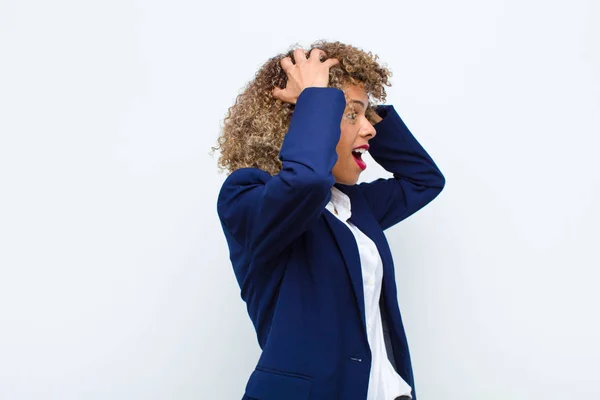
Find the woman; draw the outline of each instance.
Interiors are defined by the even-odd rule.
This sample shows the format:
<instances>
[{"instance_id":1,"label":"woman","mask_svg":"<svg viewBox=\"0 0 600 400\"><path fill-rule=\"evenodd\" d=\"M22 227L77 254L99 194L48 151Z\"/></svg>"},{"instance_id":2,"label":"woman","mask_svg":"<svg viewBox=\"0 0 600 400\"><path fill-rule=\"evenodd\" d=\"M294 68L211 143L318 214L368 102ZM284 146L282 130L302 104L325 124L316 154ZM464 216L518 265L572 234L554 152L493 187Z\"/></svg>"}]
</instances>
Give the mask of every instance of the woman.
<instances>
[{"instance_id":1,"label":"woman","mask_svg":"<svg viewBox=\"0 0 600 400\"><path fill-rule=\"evenodd\" d=\"M412 135L391 105L375 105L375 101L384 102L391 72L377 63L377 57L349 45L318 41L307 52L297 49L270 59L259 71L229 111L216 149L222 150L218 165L229 172L218 196L217 210L229 248L231 262L262 351L255 369L248 380L243 400L387 400L416 398L410 355L398 305L393 260L383 231L418 211L438 195L444 187L445 179L431 158ZM360 173L367 167L361 155L367 152L394 177L357 184Z\"/></svg>"}]
</instances>

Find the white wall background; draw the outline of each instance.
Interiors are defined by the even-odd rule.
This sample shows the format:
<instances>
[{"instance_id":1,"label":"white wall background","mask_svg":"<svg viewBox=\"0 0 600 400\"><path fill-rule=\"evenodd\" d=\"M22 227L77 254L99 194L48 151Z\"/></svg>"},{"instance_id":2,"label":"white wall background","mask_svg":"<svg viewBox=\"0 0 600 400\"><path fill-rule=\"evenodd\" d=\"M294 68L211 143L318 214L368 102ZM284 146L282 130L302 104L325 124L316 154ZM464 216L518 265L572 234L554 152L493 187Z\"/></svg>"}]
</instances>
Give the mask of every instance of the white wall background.
<instances>
[{"instance_id":1,"label":"white wall background","mask_svg":"<svg viewBox=\"0 0 600 400\"><path fill-rule=\"evenodd\" d=\"M293 2L107 1L103 2L0 0L0 400L240 399L260 351L228 259L227 247L216 215L216 197L224 175L217 174L216 159L209 155L228 107L262 63L296 43L305 46L318 39L340 40L377 53L394 73L388 99L448 178L444 192L427 207L387 232L396 263L401 306L413 355L417 389L421 400L551 400L600 398L598 362L600 358L599 283L600 123L600 4L596 1L466 1ZM363 181L387 174L373 162Z\"/></svg>"}]
</instances>

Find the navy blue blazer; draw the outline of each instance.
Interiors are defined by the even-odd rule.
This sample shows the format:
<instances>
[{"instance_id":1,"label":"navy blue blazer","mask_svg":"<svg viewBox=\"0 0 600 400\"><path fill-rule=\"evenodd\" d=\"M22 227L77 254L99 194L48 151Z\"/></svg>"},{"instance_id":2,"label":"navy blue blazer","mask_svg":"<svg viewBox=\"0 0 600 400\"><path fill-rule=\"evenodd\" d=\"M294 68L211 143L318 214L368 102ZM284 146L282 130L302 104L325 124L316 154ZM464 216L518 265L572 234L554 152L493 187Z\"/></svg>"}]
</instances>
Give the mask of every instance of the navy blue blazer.
<instances>
[{"instance_id":1,"label":"navy blue blazer","mask_svg":"<svg viewBox=\"0 0 600 400\"><path fill-rule=\"evenodd\" d=\"M375 242L383 262L383 279L380 306L387 322L397 371L412 388L416 400L415 385L407 340L398 304L393 259L384 231L422 208L437 196L444 187L445 179L433 160L410 132L391 104L377 106L376 112L384 119L374 125L377 135L369 141L371 157L394 176L354 185L337 184L331 171L337 159L336 146L340 136L340 124L346 104L342 90L331 87L310 87L303 90L298 98L279 156L284 167L274 176L258 168L244 168L233 171L224 182L218 196L217 210L229 249L232 266L250 317L254 326L262 353L248 381L242 399L279 400L366 400L371 362L371 354L366 331L362 276L358 248L351 231L326 209L334 185L350 197L352 208L351 222Z\"/></svg>"}]
</instances>

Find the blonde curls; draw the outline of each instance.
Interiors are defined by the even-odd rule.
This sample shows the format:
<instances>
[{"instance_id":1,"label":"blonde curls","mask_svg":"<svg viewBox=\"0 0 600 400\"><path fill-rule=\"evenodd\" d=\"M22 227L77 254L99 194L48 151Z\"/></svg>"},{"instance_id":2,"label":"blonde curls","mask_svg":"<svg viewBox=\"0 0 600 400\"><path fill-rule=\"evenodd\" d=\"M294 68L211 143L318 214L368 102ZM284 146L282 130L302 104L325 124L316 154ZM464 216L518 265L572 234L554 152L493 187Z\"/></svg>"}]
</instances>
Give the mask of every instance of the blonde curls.
<instances>
[{"instance_id":1,"label":"blonde curls","mask_svg":"<svg viewBox=\"0 0 600 400\"><path fill-rule=\"evenodd\" d=\"M276 87L285 88L287 77L280 64L281 59L288 56L293 59L293 52L296 47L292 46L287 52L271 58L258 70L254 78L237 97L234 105L228 109L216 146L212 147L212 152L220 151L218 162L219 170L230 173L240 168L251 167L259 168L273 175L281 170L282 164L278 157L284 137L288 129L295 105L276 99L272 96L272 89ZM313 43L308 51L317 48L325 51L326 58L335 58L340 61L330 69L329 86L341 89L348 84L358 84L363 86L370 99L367 119L373 111L373 104L386 102L385 86L391 86L389 79L392 75L391 71L377 62L378 56L343 43L320 40Z\"/></svg>"}]
</instances>

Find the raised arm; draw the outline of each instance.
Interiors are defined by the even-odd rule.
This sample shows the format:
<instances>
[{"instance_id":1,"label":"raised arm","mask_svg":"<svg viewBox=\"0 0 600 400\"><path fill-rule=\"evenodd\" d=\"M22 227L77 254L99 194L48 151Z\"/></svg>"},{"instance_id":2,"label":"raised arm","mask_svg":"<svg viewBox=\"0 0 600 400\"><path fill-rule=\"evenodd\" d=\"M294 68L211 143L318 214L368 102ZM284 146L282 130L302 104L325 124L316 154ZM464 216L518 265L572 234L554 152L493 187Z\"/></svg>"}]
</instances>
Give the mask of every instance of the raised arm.
<instances>
[{"instance_id":1,"label":"raised arm","mask_svg":"<svg viewBox=\"0 0 600 400\"><path fill-rule=\"evenodd\" d=\"M295 109L279 155L283 165L282 171L272 177L266 172L258 169L246 168L234 171L224 182L218 198L217 210L222 224L239 244L245 248L255 262L265 262L279 254L314 223L323 211L331 196L331 188L335 182L332 170L337 160L336 146L340 137L340 123L346 104L343 90L330 87L308 87L303 90L297 99Z\"/></svg>"},{"instance_id":2,"label":"raised arm","mask_svg":"<svg viewBox=\"0 0 600 400\"><path fill-rule=\"evenodd\" d=\"M405 219L432 201L442 190L445 184L445 178L433 160L409 130L392 105L381 105L376 108L377 114L384 119L374 125L376 132L375 137L369 141L370 147L369 152L375 161L388 171L394 173L392 178L381 178L371 182L367 182L357 185L367 200L382 228L386 229Z\"/></svg>"}]
</instances>

